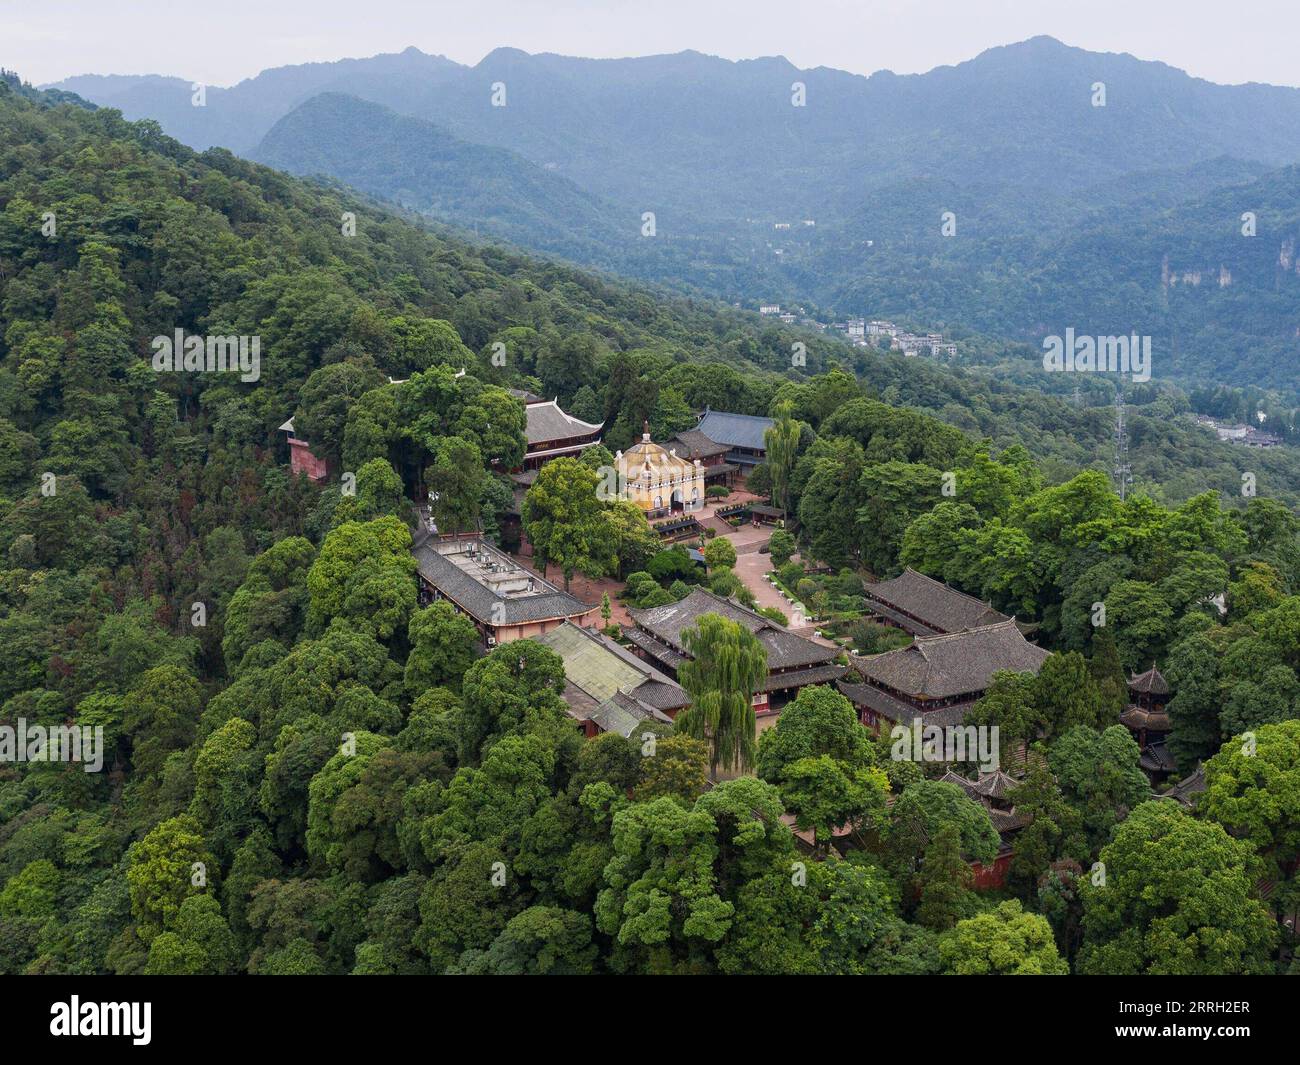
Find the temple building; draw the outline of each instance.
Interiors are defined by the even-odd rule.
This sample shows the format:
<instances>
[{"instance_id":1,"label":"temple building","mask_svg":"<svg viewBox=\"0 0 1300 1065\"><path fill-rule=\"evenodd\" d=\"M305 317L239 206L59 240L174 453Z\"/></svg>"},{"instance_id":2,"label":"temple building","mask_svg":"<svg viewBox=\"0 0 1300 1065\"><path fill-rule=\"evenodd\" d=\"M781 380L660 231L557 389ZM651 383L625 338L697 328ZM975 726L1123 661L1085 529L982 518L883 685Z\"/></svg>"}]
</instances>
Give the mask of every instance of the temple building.
<instances>
[{"instance_id":1,"label":"temple building","mask_svg":"<svg viewBox=\"0 0 1300 1065\"><path fill-rule=\"evenodd\" d=\"M1037 673L1051 653L1027 641L1012 618L1000 623L943 635L918 636L910 646L874 656L850 656L850 664L864 679L863 684L838 682L839 690L858 708L862 724L876 732L920 718L924 726L961 725L970 707L984 695L995 672L1004 671Z\"/></svg>"},{"instance_id":2,"label":"temple building","mask_svg":"<svg viewBox=\"0 0 1300 1065\"><path fill-rule=\"evenodd\" d=\"M671 723L677 713L689 703L689 698L678 684L599 631L565 622L536 639L563 658L566 680L563 696L571 717L580 724L587 738L610 730L628 738L644 722Z\"/></svg>"},{"instance_id":3,"label":"temple building","mask_svg":"<svg viewBox=\"0 0 1300 1065\"><path fill-rule=\"evenodd\" d=\"M640 441L625 452L618 452L615 459L620 495L642 509L648 520L679 514L692 514L702 509L705 502L705 486L702 463L679 457L675 452L651 441L647 424Z\"/></svg>"},{"instance_id":4,"label":"temple building","mask_svg":"<svg viewBox=\"0 0 1300 1065\"><path fill-rule=\"evenodd\" d=\"M695 430L714 443L726 446L726 461L742 468L751 468L763 462L766 456L765 432L775 424L771 418L706 410Z\"/></svg>"},{"instance_id":5,"label":"temple building","mask_svg":"<svg viewBox=\"0 0 1300 1065\"><path fill-rule=\"evenodd\" d=\"M588 628L599 624L599 605L584 603L518 564L515 560L476 535L439 537L421 533L411 548L417 563L420 605L445 599L474 622L486 648L515 640L540 636L569 621Z\"/></svg>"},{"instance_id":6,"label":"temple building","mask_svg":"<svg viewBox=\"0 0 1300 1065\"><path fill-rule=\"evenodd\" d=\"M1197 767L1190 775L1173 785L1165 792L1156 797L1176 801L1189 810L1194 810L1197 802L1197 797L1205 792L1207 785L1205 772L1203 764L1198 763Z\"/></svg>"},{"instance_id":7,"label":"temple building","mask_svg":"<svg viewBox=\"0 0 1300 1065\"><path fill-rule=\"evenodd\" d=\"M557 398L550 401L534 400L530 402L525 394L524 399L526 414L526 451L520 472L525 475L532 474L550 459L563 456L577 457L584 450L600 442L603 425L587 423L568 414L559 407ZM525 482L531 483L531 479L524 477Z\"/></svg>"},{"instance_id":8,"label":"temple building","mask_svg":"<svg viewBox=\"0 0 1300 1065\"><path fill-rule=\"evenodd\" d=\"M735 484L740 468L737 464L726 461L725 456L729 449L727 444L715 442L697 430L687 430L677 434L666 443L666 447L680 457L701 464L706 488L718 485L730 487Z\"/></svg>"},{"instance_id":9,"label":"temple building","mask_svg":"<svg viewBox=\"0 0 1300 1065\"><path fill-rule=\"evenodd\" d=\"M718 614L741 625L755 635L767 653L768 675L761 688L753 697L754 712L759 715L773 714L807 685L832 683L844 674L845 668L834 662L839 649L820 644L789 632L784 626L698 586L683 600L664 606L630 611L636 627L624 631L624 636L644 658L675 679L680 665L691 657L684 646L683 633L696 626L700 617L708 613Z\"/></svg>"},{"instance_id":10,"label":"temple building","mask_svg":"<svg viewBox=\"0 0 1300 1065\"><path fill-rule=\"evenodd\" d=\"M864 586L868 608L880 622L903 629L914 636L928 636L944 634L1007 622L1010 618L981 601L958 591L909 567L899 577Z\"/></svg>"},{"instance_id":11,"label":"temple building","mask_svg":"<svg viewBox=\"0 0 1300 1065\"><path fill-rule=\"evenodd\" d=\"M1140 765L1154 784L1160 783L1176 770L1176 762L1166 746L1166 738L1172 727L1166 708L1170 695L1170 689L1164 677L1154 664L1149 671L1130 677L1128 684L1130 703L1120 716L1120 720L1132 733L1142 752Z\"/></svg>"},{"instance_id":12,"label":"temple building","mask_svg":"<svg viewBox=\"0 0 1300 1065\"><path fill-rule=\"evenodd\" d=\"M524 390L510 389L511 393L524 404L526 415L525 439L526 449L522 464L508 474L514 486L514 500L512 509L502 516L502 542L514 550L523 543L521 514L524 494L534 483L541 467L549 460L559 457L578 457L587 448L600 443L603 425L587 423L568 414L559 407L557 398L547 402Z\"/></svg>"},{"instance_id":13,"label":"temple building","mask_svg":"<svg viewBox=\"0 0 1300 1065\"><path fill-rule=\"evenodd\" d=\"M1001 770L983 773L974 782L949 769L939 780L959 786L967 796L986 810L994 829L999 834L1000 844L996 858L988 866L975 860L970 863L974 878L973 886L978 890L999 889L1005 886L1012 854L1014 835L1029 822L1029 818L1017 812L1009 797L1009 792L1022 783Z\"/></svg>"},{"instance_id":14,"label":"temple building","mask_svg":"<svg viewBox=\"0 0 1300 1065\"><path fill-rule=\"evenodd\" d=\"M324 481L328 475L328 465L325 459L321 458L312 452L308 441L296 436L292 417L279 427L279 431L284 432L289 449L291 470L295 475L304 474L313 482Z\"/></svg>"}]
</instances>

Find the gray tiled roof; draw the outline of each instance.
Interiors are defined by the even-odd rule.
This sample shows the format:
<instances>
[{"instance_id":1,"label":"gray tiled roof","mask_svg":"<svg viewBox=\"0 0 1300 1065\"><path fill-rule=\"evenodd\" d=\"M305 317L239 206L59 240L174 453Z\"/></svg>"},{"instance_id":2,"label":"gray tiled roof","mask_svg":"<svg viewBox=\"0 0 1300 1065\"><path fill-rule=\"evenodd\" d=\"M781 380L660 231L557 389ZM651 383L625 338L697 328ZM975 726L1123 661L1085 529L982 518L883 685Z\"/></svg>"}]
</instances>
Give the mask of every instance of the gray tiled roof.
<instances>
[{"instance_id":1,"label":"gray tiled roof","mask_svg":"<svg viewBox=\"0 0 1300 1065\"><path fill-rule=\"evenodd\" d=\"M1177 766L1176 761L1163 742L1148 744L1140 753L1140 766L1145 770L1152 772L1170 773L1176 770Z\"/></svg>"},{"instance_id":2,"label":"gray tiled roof","mask_svg":"<svg viewBox=\"0 0 1300 1065\"><path fill-rule=\"evenodd\" d=\"M638 701L659 710L679 709L689 704L689 697L679 685L670 681L647 681L633 689L632 693Z\"/></svg>"},{"instance_id":3,"label":"gray tiled roof","mask_svg":"<svg viewBox=\"0 0 1300 1065\"><path fill-rule=\"evenodd\" d=\"M1204 766L1199 764L1194 772L1173 786L1159 797L1173 799L1190 808L1194 806L1197 795L1201 794L1206 790L1207 784Z\"/></svg>"},{"instance_id":4,"label":"gray tiled roof","mask_svg":"<svg viewBox=\"0 0 1300 1065\"><path fill-rule=\"evenodd\" d=\"M729 445L725 443L714 441L702 432L693 429L680 432L665 444L668 449L675 450L678 456L692 460L726 453Z\"/></svg>"},{"instance_id":5,"label":"gray tiled roof","mask_svg":"<svg viewBox=\"0 0 1300 1065\"><path fill-rule=\"evenodd\" d=\"M589 720L601 704L601 700L595 698L571 681L566 679L562 696L571 716L580 721Z\"/></svg>"},{"instance_id":6,"label":"gray tiled roof","mask_svg":"<svg viewBox=\"0 0 1300 1065\"><path fill-rule=\"evenodd\" d=\"M515 597L500 595L442 556L435 548L436 541L428 539L412 547L419 574L431 585L481 624L492 626L513 625L582 615L593 609L594 604L586 604L537 577L533 578L540 593Z\"/></svg>"},{"instance_id":7,"label":"gray tiled roof","mask_svg":"<svg viewBox=\"0 0 1300 1065\"><path fill-rule=\"evenodd\" d=\"M939 632L952 633L966 629L1005 622L1009 618L981 601L958 591L915 570L909 568L893 579L864 586L866 595L920 619L926 626Z\"/></svg>"},{"instance_id":8,"label":"gray tiled roof","mask_svg":"<svg viewBox=\"0 0 1300 1065\"><path fill-rule=\"evenodd\" d=\"M948 726L963 724L967 713L975 703L969 701L944 707L940 709L922 711L869 684L853 684L840 680L836 685L839 691L857 707L870 709L877 715L897 724L910 725L914 718L921 718L924 725Z\"/></svg>"},{"instance_id":9,"label":"gray tiled roof","mask_svg":"<svg viewBox=\"0 0 1300 1065\"><path fill-rule=\"evenodd\" d=\"M621 692L654 709L680 708L689 702L686 693L668 677L603 634L568 622L535 639L556 651L564 661L567 682L599 704Z\"/></svg>"},{"instance_id":10,"label":"gray tiled roof","mask_svg":"<svg viewBox=\"0 0 1300 1065\"><path fill-rule=\"evenodd\" d=\"M1012 620L1003 623L939 636L918 637L908 647L869 657L853 657L853 665L868 680L916 698L939 699L985 691L995 671L1038 672L1051 653L1028 642Z\"/></svg>"},{"instance_id":11,"label":"gray tiled roof","mask_svg":"<svg viewBox=\"0 0 1300 1065\"><path fill-rule=\"evenodd\" d=\"M1014 807L1010 809L1002 809L990 802L992 798L1002 799L1008 791L1019 783L1000 771L990 774L981 775L978 781L972 781L950 770L941 777L940 781L954 784L961 788L971 800L980 803L988 814L995 830L1001 834L1017 830L1029 823L1030 818L1017 812Z\"/></svg>"},{"instance_id":12,"label":"gray tiled roof","mask_svg":"<svg viewBox=\"0 0 1300 1065\"><path fill-rule=\"evenodd\" d=\"M703 416L695 429L716 443L760 451L766 449L764 434L773 424L773 419L762 417L709 410Z\"/></svg>"},{"instance_id":13,"label":"gray tiled roof","mask_svg":"<svg viewBox=\"0 0 1300 1065\"><path fill-rule=\"evenodd\" d=\"M636 629L627 629L623 634L628 641L645 651L656 660L674 670L683 662L687 660L684 656L667 646L657 641L649 635Z\"/></svg>"},{"instance_id":14,"label":"gray tiled roof","mask_svg":"<svg viewBox=\"0 0 1300 1065\"><path fill-rule=\"evenodd\" d=\"M878 602L871 602L870 609L875 616L884 618L895 623L911 634L924 636L939 635L939 631Z\"/></svg>"},{"instance_id":15,"label":"gray tiled roof","mask_svg":"<svg viewBox=\"0 0 1300 1065\"><path fill-rule=\"evenodd\" d=\"M642 628L679 651L685 651L682 634L695 626L701 616L708 613L716 613L741 625L756 636L766 649L769 670L828 663L838 654L837 649L821 645L792 633L773 621L698 586L685 599L664 606L630 611L633 620Z\"/></svg>"},{"instance_id":16,"label":"gray tiled roof","mask_svg":"<svg viewBox=\"0 0 1300 1065\"><path fill-rule=\"evenodd\" d=\"M973 798L1004 799L1011 790L1017 787L1022 783L1000 770L981 774L977 781L972 781L950 770L940 779L957 784Z\"/></svg>"},{"instance_id":17,"label":"gray tiled roof","mask_svg":"<svg viewBox=\"0 0 1300 1065\"><path fill-rule=\"evenodd\" d=\"M658 711L641 704L637 699L620 691L600 705L588 718L604 732L617 732L625 738L629 738L639 725L647 721L668 723L672 720Z\"/></svg>"},{"instance_id":18,"label":"gray tiled roof","mask_svg":"<svg viewBox=\"0 0 1300 1065\"><path fill-rule=\"evenodd\" d=\"M1129 689L1138 692L1159 695L1167 695L1170 690L1167 682L1159 670L1154 666L1144 674L1132 676L1128 682Z\"/></svg>"},{"instance_id":19,"label":"gray tiled roof","mask_svg":"<svg viewBox=\"0 0 1300 1065\"><path fill-rule=\"evenodd\" d=\"M786 690L790 688L819 684L829 684L843 676L847 667L835 664L827 664L779 673L770 674L761 686L761 690L769 692Z\"/></svg>"},{"instance_id":20,"label":"gray tiled roof","mask_svg":"<svg viewBox=\"0 0 1300 1065\"><path fill-rule=\"evenodd\" d=\"M526 406L526 442L531 445L587 436L599 432L603 425L583 422L560 409L555 400L547 403L531 403Z\"/></svg>"}]
</instances>

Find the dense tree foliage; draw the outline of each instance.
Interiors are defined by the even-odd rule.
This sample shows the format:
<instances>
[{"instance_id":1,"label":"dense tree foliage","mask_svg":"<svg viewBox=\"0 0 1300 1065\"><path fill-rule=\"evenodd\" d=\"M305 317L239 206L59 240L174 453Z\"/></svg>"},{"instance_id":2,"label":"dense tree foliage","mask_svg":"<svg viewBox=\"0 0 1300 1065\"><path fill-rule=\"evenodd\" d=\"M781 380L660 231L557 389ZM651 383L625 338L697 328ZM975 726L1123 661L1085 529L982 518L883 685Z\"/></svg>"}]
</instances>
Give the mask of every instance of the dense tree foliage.
<instances>
[{"instance_id":1,"label":"dense tree foliage","mask_svg":"<svg viewBox=\"0 0 1300 1065\"><path fill-rule=\"evenodd\" d=\"M1119 499L1075 440L1027 449L1088 420L1054 401L874 355L830 367L831 344L810 346L810 373L794 372L785 335L708 304L658 299L633 287L429 233L380 210L211 150L198 156L156 128L12 86L0 80L0 605L0 724L87 728L103 737L101 772L75 762L0 760L0 972L282 974L831 972L835 973L1267 971L1278 959L1272 917L1256 897L1258 872L1293 890L1295 704L1300 695L1300 524L1284 503L1285 460L1260 462L1262 496L1219 498L1196 453L1160 460L1176 475ZM837 583L915 566L1038 626L1038 639L1058 652L1038 676L1000 675L974 715L1032 750L1014 799L1026 822L1012 850L1011 903L975 888L1002 845L986 807L916 765L888 760L833 688L806 687L758 741L752 700L768 673L762 645L744 627L708 614L691 633L680 679L692 699L674 726L651 722L586 741L567 712L563 659L535 640L483 649L473 623L444 603L421 604L411 549L424 505L440 528L502 530L515 504L505 475L522 463L525 410L509 389L546 390L618 434L679 432L702 407L780 415L781 440L767 475L793 519L773 550L828 564ZM707 576L683 550L662 550L637 508L601 497L600 472L611 456L547 464L520 509L539 562L573 575L624 575L637 605L677 601L696 583L739 595L734 552L713 546ZM1117 723L1123 672L1168 662L1177 757L1186 769L1205 758L1208 791L1195 816L1150 795L1132 738ZM154 370L152 338L260 337L260 375ZM278 428L288 417L329 469L323 484L292 474ZM358 213L355 236L339 229L344 210ZM1100 860L1109 888L1084 871Z\"/></svg>"}]
</instances>

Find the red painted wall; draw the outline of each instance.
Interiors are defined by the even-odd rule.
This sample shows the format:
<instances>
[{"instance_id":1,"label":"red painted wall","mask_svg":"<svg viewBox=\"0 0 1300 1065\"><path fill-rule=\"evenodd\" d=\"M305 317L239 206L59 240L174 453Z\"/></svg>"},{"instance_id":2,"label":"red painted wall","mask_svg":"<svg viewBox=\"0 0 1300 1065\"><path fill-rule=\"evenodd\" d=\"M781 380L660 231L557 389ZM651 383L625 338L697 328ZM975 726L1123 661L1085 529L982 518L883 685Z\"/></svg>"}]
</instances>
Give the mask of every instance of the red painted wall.
<instances>
[{"instance_id":1,"label":"red painted wall","mask_svg":"<svg viewBox=\"0 0 1300 1065\"><path fill-rule=\"evenodd\" d=\"M290 447L291 457L291 468L294 474L305 473L312 481L324 481L327 476L327 465L325 461L311 452L308 442L292 437L288 442Z\"/></svg>"}]
</instances>

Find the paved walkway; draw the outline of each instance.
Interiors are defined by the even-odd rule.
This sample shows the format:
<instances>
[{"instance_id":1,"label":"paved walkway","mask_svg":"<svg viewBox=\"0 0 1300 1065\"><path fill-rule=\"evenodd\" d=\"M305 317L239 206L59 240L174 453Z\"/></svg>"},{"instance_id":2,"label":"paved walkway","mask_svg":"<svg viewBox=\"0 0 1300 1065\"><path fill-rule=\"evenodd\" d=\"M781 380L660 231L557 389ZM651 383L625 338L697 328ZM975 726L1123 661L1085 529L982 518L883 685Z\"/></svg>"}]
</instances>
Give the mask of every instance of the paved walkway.
<instances>
[{"instance_id":1,"label":"paved walkway","mask_svg":"<svg viewBox=\"0 0 1300 1065\"><path fill-rule=\"evenodd\" d=\"M771 555L755 551L741 554L739 551L734 571L736 575L754 595L760 606L773 607L780 610L789 617L792 605L781 594L777 588L766 580L766 574L771 570Z\"/></svg>"},{"instance_id":2,"label":"paved walkway","mask_svg":"<svg viewBox=\"0 0 1300 1065\"><path fill-rule=\"evenodd\" d=\"M738 547L738 556L734 572L753 594L760 606L774 607L782 612L789 620L789 631L828 647L840 647L834 641L818 636L816 625L812 623L801 624L799 617L794 614L792 604L782 596L780 590L765 577L773 568L770 554L755 552L741 554Z\"/></svg>"}]
</instances>

